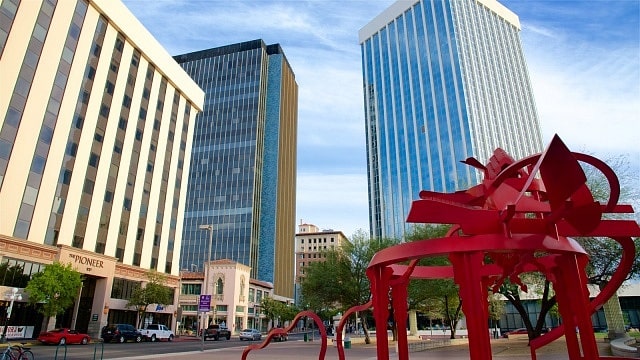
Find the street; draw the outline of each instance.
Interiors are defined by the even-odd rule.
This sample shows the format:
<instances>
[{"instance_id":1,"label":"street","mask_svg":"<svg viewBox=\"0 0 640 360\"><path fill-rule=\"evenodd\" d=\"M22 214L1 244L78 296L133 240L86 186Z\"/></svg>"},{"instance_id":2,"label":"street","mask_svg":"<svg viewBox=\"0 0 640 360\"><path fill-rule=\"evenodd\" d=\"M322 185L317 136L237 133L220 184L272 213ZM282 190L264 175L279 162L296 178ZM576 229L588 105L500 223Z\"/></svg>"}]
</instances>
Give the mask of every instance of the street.
<instances>
[{"instance_id":1,"label":"street","mask_svg":"<svg viewBox=\"0 0 640 360\"><path fill-rule=\"evenodd\" d=\"M66 348L66 355L63 347L35 344L31 348L37 360L52 360L57 359L80 360L100 359L111 360L199 360L212 359L233 360L240 359L244 350L248 345L261 343L257 341L252 342L241 341L235 336L231 340L209 341L204 342L204 351L201 351L202 341L193 337L181 337L172 342L116 343L93 343L86 345L71 345ZM290 334L289 341L269 344L266 348L249 352L248 360L304 360L318 359L321 342L319 337L309 337L310 341L303 341L303 334ZM504 339L492 340L493 359L526 360L532 358L525 338L516 340ZM459 344L420 351L410 351L410 358L449 359L469 359L468 343ZM365 344L357 339L351 348L345 349L346 360L376 360L376 348L374 344ZM563 360L567 358L565 339L559 339L537 352L537 359L542 360ZM337 349L329 338L326 359L338 359ZM599 340L600 355L610 355L608 343ZM390 342L390 359L397 359L396 349Z\"/></svg>"}]
</instances>

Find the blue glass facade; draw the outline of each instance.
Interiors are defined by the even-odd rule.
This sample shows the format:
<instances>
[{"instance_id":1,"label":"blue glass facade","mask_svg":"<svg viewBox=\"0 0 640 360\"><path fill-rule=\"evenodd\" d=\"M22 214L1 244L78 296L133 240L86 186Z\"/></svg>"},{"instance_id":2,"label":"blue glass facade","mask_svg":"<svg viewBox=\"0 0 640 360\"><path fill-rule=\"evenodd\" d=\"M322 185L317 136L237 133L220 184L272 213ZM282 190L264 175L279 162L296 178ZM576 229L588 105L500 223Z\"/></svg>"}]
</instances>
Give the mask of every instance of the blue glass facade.
<instances>
[{"instance_id":1,"label":"blue glass facade","mask_svg":"<svg viewBox=\"0 0 640 360\"><path fill-rule=\"evenodd\" d=\"M405 221L411 202L417 198L421 190L450 192L466 188L477 183L479 174L460 161L472 156L485 163L497 146L518 158L541 150L541 133L519 37L519 24L516 16L497 2L471 1L415 1L395 3L360 31L366 125L368 178L371 234L376 237L402 237L409 226Z\"/></svg>"},{"instance_id":2,"label":"blue glass facade","mask_svg":"<svg viewBox=\"0 0 640 360\"><path fill-rule=\"evenodd\" d=\"M182 269L202 268L207 259L209 232L198 229L200 225L213 224L212 260L230 259L251 267L251 278L274 283L274 291L279 294L287 293L286 285L276 290L280 271L293 274L293 264L278 264L279 242L294 242L295 196L286 200L279 190L286 188L295 193L295 165L286 167L288 159L295 158L295 148L282 148L282 142L295 144L295 125L297 121L297 96L294 111L285 111L286 98L291 91L297 95L297 84L285 82L287 75L294 76L279 45L266 46L261 39L177 56L177 60L206 93L204 110L196 119L196 123L187 195L180 265ZM293 138L281 139L291 135L287 128L294 124ZM279 232L286 228L290 229L288 234ZM282 154L293 150L294 154Z\"/></svg>"}]
</instances>

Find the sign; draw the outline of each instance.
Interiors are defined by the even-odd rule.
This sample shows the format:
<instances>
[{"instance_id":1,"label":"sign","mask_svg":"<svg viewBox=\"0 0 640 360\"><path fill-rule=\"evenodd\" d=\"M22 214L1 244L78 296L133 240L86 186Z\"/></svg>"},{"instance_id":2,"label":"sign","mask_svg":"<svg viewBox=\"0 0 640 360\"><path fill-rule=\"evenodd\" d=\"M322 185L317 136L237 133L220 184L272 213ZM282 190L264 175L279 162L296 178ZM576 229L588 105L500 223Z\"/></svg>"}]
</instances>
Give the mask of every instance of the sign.
<instances>
[{"instance_id":1,"label":"sign","mask_svg":"<svg viewBox=\"0 0 640 360\"><path fill-rule=\"evenodd\" d=\"M12 338L10 339L19 338L23 338L25 337L25 333L26 327L24 326L7 326L6 334L6 338ZM2 329L2 331L4 331L4 327L3 325L0 329Z\"/></svg>"},{"instance_id":2,"label":"sign","mask_svg":"<svg viewBox=\"0 0 640 360\"><path fill-rule=\"evenodd\" d=\"M95 258L93 258L76 254L70 253L68 258L71 258L75 264L86 265L88 269L86 270L91 271L91 267L104 268L104 264L102 260Z\"/></svg>"},{"instance_id":3,"label":"sign","mask_svg":"<svg viewBox=\"0 0 640 360\"><path fill-rule=\"evenodd\" d=\"M91 321L98 321L98 314L92 314L92 318Z\"/></svg>"},{"instance_id":4,"label":"sign","mask_svg":"<svg viewBox=\"0 0 640 360\"><path fill-rule=\"evenodd\" d=\"M211 295L200 295L198 312L208 312L210 311L211 299Z\"/></svg>"}]
</instances>

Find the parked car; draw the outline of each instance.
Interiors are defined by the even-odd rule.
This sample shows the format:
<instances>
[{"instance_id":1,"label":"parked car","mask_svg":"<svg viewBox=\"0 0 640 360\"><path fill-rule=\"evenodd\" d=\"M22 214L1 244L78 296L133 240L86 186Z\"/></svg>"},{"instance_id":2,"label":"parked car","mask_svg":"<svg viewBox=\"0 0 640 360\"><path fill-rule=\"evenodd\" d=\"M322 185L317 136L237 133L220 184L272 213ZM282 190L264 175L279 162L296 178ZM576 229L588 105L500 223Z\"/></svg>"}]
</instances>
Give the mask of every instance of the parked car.
<instances>
[{"instance_id":1,"label":"parked car","mask_svg":"<svg viewBox=\"0 0 640 360\"><path fill-rule=\"evenodd\" d=\"M105 342L110 342L114 340L121 343L132 340L138 343L142 341L142 335L133 325L127 324L110 324L102 328L101 335Z\"/></svg>"},{"instance_id":2,"label":"parked car","mask_svg":"<svg viewBox=\"0 0 640 360\"><path fill-rule=\"evenodd\" d=\"M174 335L173 331L166 326L162 324L149 324L143 329L139 329L140 332L145 340L153 342L162 340L166 340L170 342L174 340Z\"/></svg>"},{"instance_id":3,"label":"parked car","mask_svg":"<svg viewBox=\"0 0 640 360\"><path fill-rule=\"evenodd\" d=\"M231 332L228 328L220 326L221 325L215 324L210 324L205 331L204 336L204 340L211 339L211 338L216 341L222 338L229 340L231 336Z\"/></svg>"},{"instance_id":4,"label":"parked car","mask_svg":"<svg viewBox=\"0 0 640 360\"><path fill-rule=\"evenodd\" d=\"M85 345L90 342L90 336L87 334L79 332L79 331L66 328L59 328L40 333L37 339L40 342L44 344L56 344L60 345L73 344L80 344Z\"/></svg>"},{"instance_id":5,"label":"parked car","mask_svg":"<svg viewBox=\"0 0 640 360\"><path fill-rule=\"evenodd\" d=\"M239 337L240 341L244 340L260 340L262 336L262 334L256 329L244 329L240 332Z\"/></svg>"},{"instance_id":6,"label":"parked car","mask_svg":"<svg viewBox=\"0 0 640 360\"><path fill-rule=\"evenodd\" d=\"M274 342L278 342L287 341L288 339L288 334L286 333L280 333L282 334L277 334L272 337L274 338L272 338Z\"/></svg>"},{"instance_id":7,"label":"parked car","mask_svg":"<svg viewBox=\"0 0 640 360\"><path fill-rule=\"evenodd\" d=\"M527 335L528 333L527 329L525 328L519 328L517 329L503 333L502 336L504 338L508 338L511 334L511 336L516 335Z\"/></svg>"}]
</instances>

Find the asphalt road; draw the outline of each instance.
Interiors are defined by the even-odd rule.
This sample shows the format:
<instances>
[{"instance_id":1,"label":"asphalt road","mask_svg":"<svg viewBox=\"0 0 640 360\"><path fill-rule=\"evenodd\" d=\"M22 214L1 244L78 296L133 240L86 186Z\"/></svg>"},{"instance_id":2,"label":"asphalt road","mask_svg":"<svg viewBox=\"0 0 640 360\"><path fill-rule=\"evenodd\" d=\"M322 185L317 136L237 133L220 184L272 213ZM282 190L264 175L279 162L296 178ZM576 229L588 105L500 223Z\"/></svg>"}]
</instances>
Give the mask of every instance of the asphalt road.
<instances>
[{"instance_id":1,"label":"asphalt road","mask_svg":"<svg viewBox=\"0 0 640 360\"><path fill-rule=\"evenodd\" d=\"M102 359L107 360L182 360L239 359L246 346L260 342L241 341L235 336L231 340L205 341L203 352L201 340L191 337L183 337L174 342L136 343L116 343L80 345L68 345L64 353L64 347L48 346L36 344L31 348L37 360L63 359L80 360ZM303 334L290 334L288 342L272 344L266 348L249 354L249 360L317 360L320 343L319 338L307 342L303 341ZM498 339L492 341L493 359L518 360L530 360L531 356L526 339ZM431 349L424 352L411 353L410 357L427 358L435 360L446 359L469 359L468 343ZM566 360L567 354L564 339L560 339L537 351L538 360ZM352 360L376 360L375 344L365 344L353 339L355 343L351 349L345 349L346 358ZM329 342L326 359L338 359L336 347ZM609 344L599 340L600 355L609 355ZM394 348L390 345L390 359L398 359Z\"/></svg>"}]
</instances>

